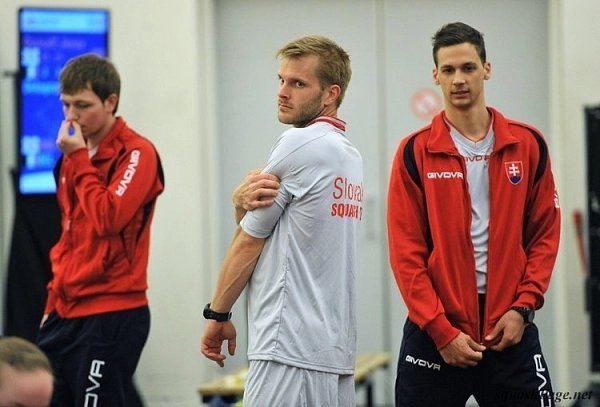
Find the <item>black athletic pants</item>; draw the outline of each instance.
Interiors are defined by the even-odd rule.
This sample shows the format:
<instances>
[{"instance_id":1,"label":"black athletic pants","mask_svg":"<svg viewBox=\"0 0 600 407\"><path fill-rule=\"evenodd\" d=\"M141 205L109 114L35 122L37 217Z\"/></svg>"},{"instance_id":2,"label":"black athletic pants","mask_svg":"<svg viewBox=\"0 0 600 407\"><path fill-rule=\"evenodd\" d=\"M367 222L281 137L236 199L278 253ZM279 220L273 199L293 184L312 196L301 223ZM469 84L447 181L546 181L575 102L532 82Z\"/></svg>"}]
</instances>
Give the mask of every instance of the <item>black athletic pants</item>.
<instances>
[{"instance_id":1,"label":"black athletic pants","mask_svg":"<svg viewBox=\"0 0 600 407\"><path fill-rule=\"evenodd\" d=\"M459 407L464 407L469 397L473 394L480 407L547 407L554 406L552 389L548 369L541 351L537 327L533 324L528 325L525 329L521 342L500 352L489 350L484 351L483 358L476 367L466 368L452 367L444 362L432 339L414 323L407 319L404 329L398 364L395 390L396 407Z\"/></svg>"},{"instance_id":2,"label":"black athletic pants","mask_svg":"<svg viewBox=\"0 0 600 407\"><path fill-rule=\"evenodd\" d=\"M148 335L150 326L150 315L148 306L136 309L114 312L87 317L68 319L62 319L55 312L51 313L39 332L38 345L46 354L51 362L55 377L55 384L51 407L142 407L143 403L133 383L133 376Z\"/></svg>"}]
</instances>

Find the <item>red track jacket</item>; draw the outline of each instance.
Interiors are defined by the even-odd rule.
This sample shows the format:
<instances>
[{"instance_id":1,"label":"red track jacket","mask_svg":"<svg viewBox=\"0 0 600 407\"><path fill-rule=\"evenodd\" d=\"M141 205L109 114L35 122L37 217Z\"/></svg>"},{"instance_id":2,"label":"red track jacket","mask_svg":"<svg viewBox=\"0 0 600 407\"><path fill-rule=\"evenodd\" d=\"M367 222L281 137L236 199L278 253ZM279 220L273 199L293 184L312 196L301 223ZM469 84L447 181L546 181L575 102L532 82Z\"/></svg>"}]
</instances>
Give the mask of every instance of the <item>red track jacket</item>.
<instances>
[{"instance_id":1,"label":"red track jacket","mask_svg":"<svg viewBox=\"0 0 600 407\"><path fill-rule=\"evenodd\" d=\"M465 160L458 154L441 112L433 119L431 124L402 140L393 162L388 197L388 236L391 267L412 321L429 334L440 350L462 331L481 343L474 254L470 233L471 205L467 182ZM490 214L486 303L483 338L491 331L499 318L513 306L542 307L558 250L560 230L560 210L549 158L535 183L538 161L548 155L539 153L547 147L539 135L540 145L534 135L541 133L528 125L507 119L494 109L488 108L494 117L495 146L489 158ZM405 145L414 136L414 157L422 188L415 183L407 170L404 159Z\"/></svg>"},{"instance_id":2,"label":"red track jacket","mask_svg":"<svg viewBox=\"0 0 600 407\"><path fill-rule=\"evenodd\" d=\"M134 308L147 304L147 266L149 254L150 226L156 197L163 191L164 185L160 160L152 144L128 127L120 116L110 131L101 142L95 155L90 160L87 149L80 149L64 157L57 176L57 198L60 206L62 219L62 232L59 240L50 253L53 277L48 286L48 298L45 314L55 310L62 318L72 318Z\"/></svg>"}]
</instances>

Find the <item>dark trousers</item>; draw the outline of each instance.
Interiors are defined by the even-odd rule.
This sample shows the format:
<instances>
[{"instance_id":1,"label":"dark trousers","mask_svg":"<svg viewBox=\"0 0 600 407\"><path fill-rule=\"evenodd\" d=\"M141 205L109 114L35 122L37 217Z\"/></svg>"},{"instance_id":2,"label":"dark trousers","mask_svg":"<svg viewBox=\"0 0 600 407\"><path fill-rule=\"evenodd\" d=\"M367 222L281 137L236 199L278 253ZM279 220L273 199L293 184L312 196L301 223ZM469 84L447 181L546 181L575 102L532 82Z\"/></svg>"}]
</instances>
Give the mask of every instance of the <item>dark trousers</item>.
<instances>
[{"instance_id":1,"label":"dark trousers","mask_svg":"<svg viewBox=\"0 0 600 407\"><path fill-rule=\"evenodd\" d=\"M431 406L464 407L469 397L474 396L480 407L547 407L554 406L552 388L548 368L542 354L537 327L533 324L526 326L521 342L500 352L489 350L484 351L483 358L476 367L466 368L452 367L444 362L432 339L414 323L407 319L404 329L398 364L395 392L397 407L426 407Z\"/></svg>"},{"instance_id":2,"label":"dark trousers","mask_svg":"<svg viewBox=\"0 0 600 407\"><path fill-rule=\"evenodd\" d=\"M55 377L55 383L51 406L60 407L140 407L144 405L134 385L133 378L141 353L148 336L150 325L150 315L148 306L140 308L72 319L63 319L53 312L41 328L38 337L38 345L46 354L51 362Z\"/></svg>"}]
</instances>

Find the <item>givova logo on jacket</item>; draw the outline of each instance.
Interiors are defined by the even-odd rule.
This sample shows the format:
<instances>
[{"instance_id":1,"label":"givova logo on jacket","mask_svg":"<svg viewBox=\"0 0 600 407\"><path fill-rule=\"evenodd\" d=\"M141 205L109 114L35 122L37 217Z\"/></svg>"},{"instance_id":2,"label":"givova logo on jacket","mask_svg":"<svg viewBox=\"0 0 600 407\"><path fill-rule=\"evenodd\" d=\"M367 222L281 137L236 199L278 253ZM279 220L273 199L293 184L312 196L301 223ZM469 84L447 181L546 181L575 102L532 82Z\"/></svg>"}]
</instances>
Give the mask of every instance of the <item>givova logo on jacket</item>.
<instances>
[{"instance_id":1,"label":"givova logo on jacket","mask_svg":"<svg viewBox=\"0 0 600 407\"><path fill-rule=\"evenodd\" d=\"M443 171L439 172L438 171L434 172L427 172L427 178L430 179L464 179L464 176L462 172L448 171Z\"/></svg>"},{"instance_id":2,"label":"givova logo on jacket","mask_svg":"<svg viewBox=\"0 0 600 407\"><path fill-rule=\"evenodd\" d=\"M118 186L117 185L116 195L123 196L128 186L136 172L136 169L138 165L140 156L140 150L133 150L130 157L130 161L128 166Z\"/></svg>"}]
</instances>

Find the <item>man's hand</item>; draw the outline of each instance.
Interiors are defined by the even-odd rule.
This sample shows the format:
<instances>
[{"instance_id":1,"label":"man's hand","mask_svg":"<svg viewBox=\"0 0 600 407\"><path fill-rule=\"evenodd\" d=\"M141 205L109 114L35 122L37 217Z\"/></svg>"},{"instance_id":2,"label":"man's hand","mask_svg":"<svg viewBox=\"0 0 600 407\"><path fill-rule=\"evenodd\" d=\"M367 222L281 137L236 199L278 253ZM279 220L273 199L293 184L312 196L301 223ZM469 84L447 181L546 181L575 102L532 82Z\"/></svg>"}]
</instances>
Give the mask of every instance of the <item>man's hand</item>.
<instances>
[{"instance_id":1,"label":"man's hand","mask_svg":"<svg viewBox=\"0 0 600 407\"><path fill-rule=\"evenodd\" d=\"M61 124L56 142L59 149L66 155L67 155L81 148L86 148L86 143L82 133L81 127L78 122L71 120L64 120Z\"/></svg>"},{"instance_id":2,"label":"man's hand","mask_svg":"<svg viewBox=\"0 0 600 407\"><path fill-rule=\"evenodd\" d=\"M521 341L525 327L526 326L521 315L516 310L509 310L501 317L490 334L485 337L486 343L491 343L490 349L497 351L501 351L509 347L517 344Z\"/></svg>"},{"instance_id":3,"label":"man's hand","mask_svg":"<svg viewBox=\"0 0 600 407\"><path fill-rule=\"evenodd\" d=\"M232 198L235 210L236 223L239 223L247 211L253 210L257 208L266 207L272 205L280 186L278 178L271 174L261 172L261 169L256 169L248 173L248 174L240 185L234 190Z\"/></svg>"},{"instance_id":4,"label":"man's hand","mask_svg":"<svg viewBox=\"0 0 600 407\"><path fill-rule=\"evenodd\" d=\"M465 368L475 366L482 359L483 355L482 353L486 348L472 339L471 337L461 331L460 334L444 347L440 351L441 356L448 365Z\"/></svg>"},{"instance_id":5,"label":"man's hand","mask_svg":"<svg viewBox=\"0 0 600 407\"><path fill-rule=\"evenodd\" d=\"M215 361L220 367L224 366L225 355L221 353L222 346L225 339L228 343L228 353L233 356L236 348L236 329L231 321L219 322L212 320L208 320L205 327L204 333L201 339L201 351L204 356L211 360Z\"/></svg>"}]
</instances>

